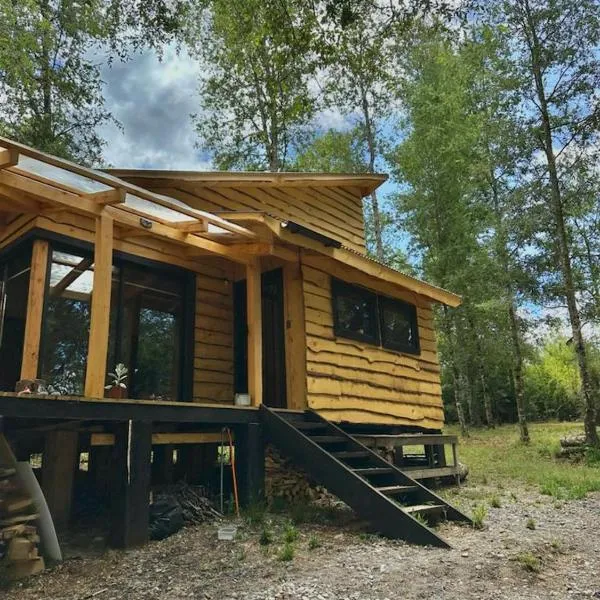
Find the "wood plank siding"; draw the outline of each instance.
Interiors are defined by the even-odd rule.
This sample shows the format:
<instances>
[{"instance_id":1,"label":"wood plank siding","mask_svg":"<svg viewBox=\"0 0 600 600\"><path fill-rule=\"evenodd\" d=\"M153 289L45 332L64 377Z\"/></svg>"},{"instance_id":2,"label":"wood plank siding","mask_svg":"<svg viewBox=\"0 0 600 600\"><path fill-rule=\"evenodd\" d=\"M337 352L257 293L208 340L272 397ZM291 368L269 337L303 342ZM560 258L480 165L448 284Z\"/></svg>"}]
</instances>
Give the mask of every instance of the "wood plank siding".
<instances>
[{"instance_id":1,"label":"wood plank siding","mask_svg":"<svg viewBox=\"0 0 600 600\"><path fill-rule=\"evenodd\" d=\"M211 212L228 211L246 212L253 211L266 212L277 218L296 222L322 234L340 241L344 246L361 253L365 252L364 226L361 190L354 188L329 186L316 188L310 187L288 187L280 189L273 186L246 186L239 188L201 185L197 183L184 181L180 182L173 188L173 182L156 179L141 179L129 178L132 182L143 186L155 192L179 199L194 208Z\"/></svg>"},{"instance_id":2,"label":"wood plank siding","mask_svg":"<svg viewBox=\"0 0 600 600\"><path fill-rule=\"evenodd\" d=\"M222 267L203 265L198 265L196 279L196 310L193 399L196 402L213 402L232 404L234 393L233 368L234 363L233 346L233 285L230 272L226 265Z\"/></svg>"},{"instance_id":3,"label":"wood plank siding","mask_svg":"<svg viewBox=\"0 0 600 600\"><path fill-rule=\"evenodd\" d=\"M406 299L416 304L421 346L421 355L414 356L334 336L330 274L324 270L304 264L302 268L307 340L307 404L326 418L337 422L370 423L409 425L437 429L443 426L443 411L441 394L440 375L432 313L430 303L411 293Z\"/></svg>"}]
</instances>

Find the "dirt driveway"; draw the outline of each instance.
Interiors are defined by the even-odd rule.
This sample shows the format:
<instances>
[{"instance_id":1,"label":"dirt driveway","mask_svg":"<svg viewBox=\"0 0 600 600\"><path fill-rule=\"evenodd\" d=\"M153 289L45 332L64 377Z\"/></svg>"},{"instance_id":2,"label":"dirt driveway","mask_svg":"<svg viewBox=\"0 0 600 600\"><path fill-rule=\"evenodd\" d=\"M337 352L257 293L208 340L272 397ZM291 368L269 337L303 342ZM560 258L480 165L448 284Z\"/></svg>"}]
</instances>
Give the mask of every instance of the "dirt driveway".
<instances>
[{"instance_id":1,"label":"dirt driveway","mask_svg":"<svg viewBox=\"0 0 600 600\"><path fill-rule=\"evenodd\" d=\"M299 525L293 560L286 562L281 561L283 526L280 521L270 525L275 538L268 546L258 543L262 527L245 527L236 542L217 542L214 525L187 529L162 542L154 542L142 549L128 552L109 552L97 557L73 558L40 576L0 594L5 600L142 600L209 599L288 600L481 599L514 600L560 598L571 599L600 598L600 494L565 503L524 490L499 496L500 508L488 508L485 530L481 531L453 525L442 525L438 530L453 546L452 550L421 548L362 534L345 527ZM468 509L473 503L476 489L465 487L458 502Z\"/></svg>"}]
</instances>

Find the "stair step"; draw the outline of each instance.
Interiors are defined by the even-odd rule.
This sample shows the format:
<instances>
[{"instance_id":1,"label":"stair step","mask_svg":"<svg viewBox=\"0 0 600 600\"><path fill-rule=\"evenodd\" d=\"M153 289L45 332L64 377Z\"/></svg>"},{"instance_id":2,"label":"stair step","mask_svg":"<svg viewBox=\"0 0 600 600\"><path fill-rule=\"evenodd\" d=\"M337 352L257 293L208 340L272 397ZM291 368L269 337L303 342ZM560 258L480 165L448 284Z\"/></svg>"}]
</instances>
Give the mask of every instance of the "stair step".
<instances>
[{"instance_id":1,"label":"stair step","mask_svg":"<svg viewBox=\"0 0 600 600\"><path fill-rule=\"evenodd\" d=\"M318 435L316 436L310 436L310 439L316 442L321 444L326 443L344 443L348 441L347 438L339 436L331 435L326 435L322 436Z\"/></svg>"},{"instance_id":2,"label":"stair step","mask_svg":"<svg viewBox=\"0 0 600 600\"><path fill-rule=\"evenodd\" d=\"M347 458L359 458L366 457L370 456L370 453L366 451L340 451L338 452L332 452L331 455L335 457L340 459Z\"/></svg>"},{"instance_id":3,"label":"stair step","mask_svg":"<svg viewBox=\"0 0 600 600\"><path fill-rule=\"evenodd\" d=\"M417 513L423 515L432 514L436 514L444 510L445 506L443 505L435 504L431 505L426 504L422 505L417 505L402 507L404 511L410 514Z\"/></svg>"},{"instance_id":4,"label":"stair step","mask_svg":"<svg viewBox=\"0 0 600 600\"><path fill-rule=\"evenodd\" d=\"M308 430L327 429L328 425L324 423L305 421L302 422L294 423L295 427L300 430Z\"/></svg>"},{"instance_id":5,"label":"stair step","mask_svg":"<svg viewBox=\"0 0 600 600\"><path fill-rule=\"evenodd\" d=\"M388 474L394 472L394 468L382 467L367 467L363 468L357 468L352 470L359 475L364 476L384 474Z\"/></svg>"},{"instance_id":6,"label":"stair step","mask_svg":"<svg viewBox=\"0 0 600 600\"><path fill-rule=\"evenodd\" d=\"M398 485L392 485L390 486L377 487L376 489L381 492L387 495L397 495L409 493L416 491L418 488L417 486L407 485L408 486Z\"/></svg>"}]
</instances>

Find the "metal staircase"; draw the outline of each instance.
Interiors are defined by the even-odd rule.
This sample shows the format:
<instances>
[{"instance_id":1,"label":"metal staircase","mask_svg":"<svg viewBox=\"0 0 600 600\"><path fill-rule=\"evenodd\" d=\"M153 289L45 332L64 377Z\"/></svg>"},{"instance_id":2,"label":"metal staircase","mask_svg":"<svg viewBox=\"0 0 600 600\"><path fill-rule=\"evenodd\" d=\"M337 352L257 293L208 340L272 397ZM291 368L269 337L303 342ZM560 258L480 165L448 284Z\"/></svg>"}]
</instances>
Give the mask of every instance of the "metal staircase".
<instances>
[{"instance_id":1,"label":"metal staircase","mask_svg":"<svg viewBox=\"0 0 600 600\"><path fill-rule=\"evenodd\" d=\"M355 510L358 515L368 521L376 531L388 537L403 539L411 543L449 548L449 544L428 526L442 519L471 523L468 517L336 426L313 411L297 412L274 410L262 405L261 414L268 439L306 471L317 481Z\"/></svg>"}]
</instances>

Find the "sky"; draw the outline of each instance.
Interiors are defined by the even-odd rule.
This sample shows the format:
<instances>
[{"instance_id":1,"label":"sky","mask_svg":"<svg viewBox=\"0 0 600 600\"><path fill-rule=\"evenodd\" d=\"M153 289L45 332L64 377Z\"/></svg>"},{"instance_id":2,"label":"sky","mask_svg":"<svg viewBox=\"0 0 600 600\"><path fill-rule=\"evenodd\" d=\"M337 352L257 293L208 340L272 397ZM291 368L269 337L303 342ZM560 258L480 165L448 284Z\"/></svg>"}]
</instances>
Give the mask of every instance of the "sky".
<instances>
[{"instance_id":1,"label":"sky","mask_svg":"<svg viewBox=\"0 0 600 600\"><path fill-rule=\"evenodd\" d=\"M102 72L106 105L120 123L121 129L113 124L106 125L99 131L107 143L104 149L104 159L110 166L122 168L143 168L189 170L210 170L210 157L195 147L196 137L190 115L198 110L199 101L198 92L199 65L184 53L178 55L174 48L168 47L161 62L154 52L144 52L125 63L115 62L111 67L105 66Z\"/></svg>"}]
</instances>

